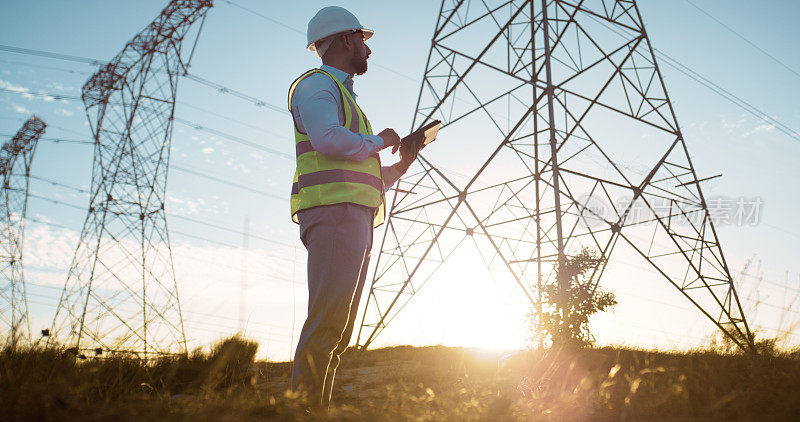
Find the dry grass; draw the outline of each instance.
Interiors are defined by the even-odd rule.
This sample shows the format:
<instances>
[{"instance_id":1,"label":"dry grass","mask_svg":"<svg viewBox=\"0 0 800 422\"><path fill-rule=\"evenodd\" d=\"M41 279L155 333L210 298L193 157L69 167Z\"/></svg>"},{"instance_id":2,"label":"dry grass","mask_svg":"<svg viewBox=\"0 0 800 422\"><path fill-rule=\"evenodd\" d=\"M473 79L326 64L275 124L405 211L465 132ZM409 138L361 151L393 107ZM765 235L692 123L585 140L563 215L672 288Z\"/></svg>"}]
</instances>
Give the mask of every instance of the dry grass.
<instances>
[{"instance_id":1,"label":"dry grass","mask_svg":"<svg viewBox=\"0 0 800 422\"><path fill-rule=\"evenodd\" d=\"M215 345L209 353L194 352L190 357L165 359L145 365L130 357L119 356L101 360L82 361L53 349L3 350L0 354L0 406L5 420L230 420L509 420L791 420L800 415L800 357L797 353L754 356L708 352L670 353L606 348L567 353L526 352L504 357L481 357L479 353L446 347L397 347L364 352L347 351L337 378L336 405L327 413L307 414L303 398L287 392L289 363L253 362L257 344L233 337Z\"/></svg>"}]
</instances>

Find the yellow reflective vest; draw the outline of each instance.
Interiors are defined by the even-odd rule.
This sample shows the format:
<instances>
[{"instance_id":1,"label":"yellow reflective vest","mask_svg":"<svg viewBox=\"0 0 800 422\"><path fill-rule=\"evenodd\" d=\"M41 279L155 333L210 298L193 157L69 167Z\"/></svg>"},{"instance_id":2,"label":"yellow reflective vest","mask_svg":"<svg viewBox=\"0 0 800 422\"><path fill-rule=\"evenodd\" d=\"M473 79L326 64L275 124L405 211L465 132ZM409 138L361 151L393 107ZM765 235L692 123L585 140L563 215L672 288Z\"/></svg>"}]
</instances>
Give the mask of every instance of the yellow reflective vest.
<instances>
[{"instance_id":1,"label":"yellow reflective vest","mask_svg":"<svg viewBox=\"0 0 800 422\"><path fill-rule=\"evenodd\" d=\"M374 227L383 223L385 212L384 185L381 174L380 158L377 153L362 161L333 158L322 154L313 149L308 134L298 131L296 122L294 122L296 161L297 165L291 192L291 217L294 222L299 223L297 213L302 210L320 206L348 203L356 204L375 209ZM290 113L294 91L302 80L315 73L320 73L329 77L336 83L340 91L345 120L343 126L354 132L369 135L373 134L370 124L365 114L356 103L348 91L335 77L320 69L312 69L302 75L291 84L288 97Z\"/></svg>"}]
</instances>

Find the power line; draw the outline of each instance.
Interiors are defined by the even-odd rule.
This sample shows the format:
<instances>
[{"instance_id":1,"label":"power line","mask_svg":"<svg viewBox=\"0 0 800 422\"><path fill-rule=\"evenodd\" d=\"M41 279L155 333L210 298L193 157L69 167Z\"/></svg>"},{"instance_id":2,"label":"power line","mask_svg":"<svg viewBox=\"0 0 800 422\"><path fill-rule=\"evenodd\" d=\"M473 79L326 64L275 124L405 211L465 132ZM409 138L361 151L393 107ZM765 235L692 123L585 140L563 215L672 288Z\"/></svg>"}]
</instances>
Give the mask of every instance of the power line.
<instances>
[{"instance_id":1,"label":"power line","mask_svg":"<svg viewBox=\"0 0 800 422\"><path fill-rule=\"evenodd\" d=\"M654 328L650 326L641 326L625 322L619 322L618 325L670 336L676 336L701 342L705 342L709 338L689 335L684 333L678 333ZM193 324L207 324L235 331L239 330L231 326L217 323L209 323L204 320L202 321L189 319L184 321ZM192 326L192 330L198 330L216 333L220 331L209 328L204 325L199 326ZM277 326L272 324L262 323L254 321L250 321L250 323L274 328L278 328L290 329L290 327ZM790 336L796 336L796 333L785 330L770 328L766 329L786 334ZM55 307L55 305L48 303L33 301L30 300L27 302L48 307ZM200 314L195 312L187 311L186 313L192 314L207 315L212 318L231 319L227 317L216 316L208 314ZM271 340L275 340L274 336L266 335L268 336L258 336ZM288 335L278 335L278 337L285 339L291 337ZM52 298L41 295L32 294L32 295L48 299Z\"/></svg>"},{"instance_id":2,"label":"power line","mask_svg":"<svg viewBox=\"0 0 800 422\"><path fill-rule=\"evenodd\" d=\"M229 133L207 127L179 117L174 117L173 120L199 131L222 137L227 140L241 144L252 148L261 150L288 160L295 160L293 156L260 144L255 143ZM210 110L184 103L179 103L183 106L214 115L223 119L245 126L279 137L281 136L276 133L220 114ZM44 92L24 92L0 87L0 91L22 95L26 94L46 97L51 96L66 100L82 100L77 96L67 96ZM87 141L71 139L47 137L41 139L57 143L94 144L92 141ZM467 176L452 170L442 168L442 170L447 171L456 176L466 179ZM284 196L275 198L283 200ZM275 197L272 193L266 195Z\"/></svg>"},{"instance_id":3,"label":"power line","mask_svg":"<svg viewBox=\"0 0 800 422\"><path fill-rule=\"evenodd\" d=\"M228 94L252 103L259 107L265 107L283 114L288 114L288 110L245 93L187 72L182 75L188 79L215 89L219 92L224 94ZM102 60L80 56L52 52L18 47L5 45L0 44L0 51L5 51L14 53L30 55L53 59L63 60L76 62L99 66L109 63Z\"/></svg>"},{"instance_id":4,"label":"power line","mask_svg":"<svg viewBox=\"0 0 800 422\"><path fill-rule=\"evenodd\" d=\"M670 332L665 330L657 329L651 326L642 326L625 322L619 324L625 326L639 330L644 330L649 332L681 337L687 339L695 340L699 342L704 342L707 340L706 338L689 335L685 333L680 333Z\"/></svg>"},{"instance_id":5,"label":"power line","mask_svg":"<svg viewBox=\"0 0 800 422\"><path fill-rule=\"evenodd\" d=\"M753 302L755 306L764 305L786 312L794 314L800 315L800 311L790 308L783 307L758 299L751 297L744 297L744 299Z\"/></svg>"},{"instance_id":6,"label":"power line","mask_svg":"<svg viewBox=\"0 0 800 422\"><path fill-rule=\"evenodd\" d=\"M274 199L284 201L287 197L258 189L236 182L215 176L199 171L184 167L174 164L170 164L170 168L184 173L203 178L222 184L229 186L234 187L253 193Z\"/></svg>"},{"instance_id":7,"label":"power line","mask_svg":"<svg viewBox=\"0 0 800 422\"><path fill-rule=\"evenodd\" d=\"M178 117L173 117L174 121L193 128L197 130L206 132L223 138L233 142L269 153L290 160L294 160L294 157L290 155L260 144L252 142L226 132L206 127L197 123ZM0 92L5 92L20 95L29 95L47 98L52 98L56 100L63 100L82 101L82 97L71 95L65 95L41 91L37 92L10 89L0 87Z\"/></svg>"},{"instance_id":8,"label":"power line","mask_svg":"<svg viewBox=\"0 0 800 422\"><path fill-rule=\"evenodd\" d=\"M42 65L31 63L25 62L4 60L0 60L0 63L5 63L15 65L21 65L29 67L37 68L41 69L61 71L76 74L86 75L90 75L91 72L82 71L67 69L56 67Z\"/></svg>"},{"instance_id":9,"label":"power line","mask_svg":"<svg viewBox=\"0 0 800 422\"><path fill-rule=\"evenodd\" d=\"M662 51L655 48L653 50L665 60L667 64L709 89L713 92L758 118L774 126L780 131L800 142L800 133L782 123L756 107L709 80L703 76L679 62ZM228 0L226 3L285 28L301 35L305 33L297 28L289 26L277 20ZM792 72L799 76L800 74L787 66L782 62L737 33L727 26L694 4L689 0L685 0L734 33L738 36ZM376 66L415 82L419 83L419 80L390 68L375 63ZM617 31L607 26L597 18L591 17L619 35Z\"/></svg>"},{"instance_id":10,"label":"power line","mask_svg":"<svg viewBox=\"0 0 800 422\"><path fill-rule=\"evenodd\" d=\"M282 27L298 34L304 37L305 32L298 28L290 26L278 20L233 2L229 0L225 0L226 3L253 15L259 17ZM419 84L420 80L409 75L397 71L389 67L381 65L373 61L373 65L410 81Z\"/></svg>"},{"instance_id":11,"label":"power line","mask_svg":"<svg viewBox=\"0 0 800 422\"><path fill-rule=\"evenodd\" d=\"M199 220L186 216L174 214L169 214L170 217L221 230L241 235L245 234L243 231L204 221ZM84 193L89 193L88 190L65 184L53 180L31 175L31 178L47 183ZM28 193L30 197L81 210L86 209L84 207L43 196L32 193ZM668 303L646 298L620 289L610 289L610 290L653 302L686 310L692 310L689 308L683 307ZM238 248L238 246L228 243L222 242L191 234L170 230L174 233L207 241L233 248ZM261 236L248 233L248 236L271 243L292 248L297 248L296 246L283 242ZM798 311L788 308L783 307L749 297L745 299L789 312L800 314ZM790 290L795 290L785 286L759 277L759 281L763 281ZM744 273L742 276L755 277ZM64 225L58 227L67 228ZM640 268L632 264L628 264Z\"/></svg>"},{"instance_id":12,"label":"power line","mask_svg":"<svg viewBox=\"0 0 800 422\"><path fill-rule=\"evenodd\" d=\"M244 235L242 231L216 224L194 219L190 217L174 214L168 214L171 218L175 218L201 225L226 231L237 234ZM81 206L56 199L40 195L33 193L29 193L28 196L34 198L46 201L58 205L66 206L75 209L82 210L86 210L86 207ZM293 248L297 248L297 246L258 235L249 234L250 237L278 245ZM59 186L68 188L85 193L89 193L89 191L62 184L45 179L37 178L37 180L41 180ZM228 244L224 244L237 249L238 246ZM211 241L211 239L204 238L202 239ZM174 232L172 229L170 232Z\"/></svg>"},{"instance_id":13,"label":"power line","mask_svg":"<svg viewBox=\"0 0 800 422\"><path fill-rule=\"evenodd\" d=\"M765 223L761 223L764 225L773 229L784 233L792 236L800 238L800 234L794 232L781 227Z\"/></svg>"},{"instance_id":14,"label":"power line","mask_svg":"<svg viewBox=\"0 0 800 422\"><path fill-rule=\"evenodd\" d=\"M774 126L780 131L796 140L800 140L800 133L782 123L764 112L701 75L660 50L653 48L656 53L670 66L752 115ZM0 45L0 50L16 53L97 65L101 65L107 63L98 59L4 45ZM227 93L248 101L258 106L263 106L288 115L288 110L246 94L194 75L186 74L187 78L216 89L222 93ZM304 34L301 30L284 24L272 18L228 0L227 3L254 15L274 23L299 34ZM375 65L410 80L417 82L419 80L389 68L377 64ZM617 34L624 37L615 29L608 26L600 20L592 16L592 18ZM744 40L775 60L777 59L767 53L737 33ZM685 0L713 19L718 20L688 0ZM725 23L717 22L729 29ZM778 60L779 63L785 67L787 66ZM791 71L796 74L798 73L787 67Z\"/></svg>"},{"instance_id":15,"label":"power line","mask_svg":"<svg viewBox=\"0 0 800 422\"><path fill-rule=\"evenodd\" d=\"M764 112L758 108L696 72L673 58L654 48L654 50L667 65L675 69L689 77L750 114L771 125L780 131L794 139L800 141L800 133Z\"/></svg>"},{"instance_id":16,"label":"power line","mask_svg":"<svg viewBox=\"0 0 800 422\"><path fill-rule=\"evenodd\" d=\"M192 324L191 329L219 333L221 328L237 332L238 328L229 325L216 322L210 322L207 320L203 320L188 318L183 318L184 323ZM290 327L254 321L247 321L251 324L260 325L268 329L282 329L289 330ZM274 333L274 335L260 336L273 341L277 338L289 339L291 334L278 334ZM189 311L183 311L182 313L186 314L213 317L211 318L229 319L226 317L217 316ZM51 296L28 292L28 295L44 299L57 301L59 299ZM54 304L29 300L28 302L48 307L57 307ZM208 328L208 325L216 326L220 329L214 329ZM44 285L38 285L44 287L51 287Z\"/></svg>"},{"instance_id":17,"label":"power line","mask_svg":"<svg viewBox=\"0 0 800 422\"><path fill-rule=\"evenodd\" d=\"M253 193L274 199L284 201L287 197L251 187L243 184L219 177L208 174L208 173L174 164L170 164L170 168L184 173L203 178L214 181L221 184L238 188ZM88 144L92 144L94 143L75 140L65 139L62 141L79 144L83 143Z\"/></svg>"},{"instance_id":18,"label":"power line","mask_svg":"<svg viewBox=\"0 0 800 422\"><path fill-rule=\"evenodd\" d=\"M219 241L205 237L174 230L170 230L170 234L176 234L187 237L193 238L222 246L233 248L237 246L225 242ZM26 218L27 221L54 227L66 230L74 230L71 228L60 224L44 221L34 218ZM293 279L272 274L260 272L257 273L259 274L294 284L305 284L303 283L298 283ZM277 256L272 256L270 257L287 261L294 262L293 259ZM222 263L215 263L215 265L222 265L233 269L237 269L239 268ZM197 259L193 257L179 254L181 256L191 259ZM200 261L208 263L205 259ZM60 204L65 205L69 206L69 204Z\"/></svg>"},{"instance_id":19,"label":"power line","mask_svg":"<svg viewBox=\"0 0 800 422\"><path fill-rule=\"evenodd\" d=\"M192 325L188 327L194 330L196 330L220 334L220 331L202 325L207 323L206 321L188 320L184 319L184 322L188 322ZM53 304L31 300L27 300L28 303L52 308L56 308L58 306ZM258 336L265 338L269 341L270 340L275 340L276 337L267 335L268 336ZM222 326L223 327L232 330L232 332L236 332L236 328L229 326ZM278 335L277 337L285 338L289 338L289 335ZM211 325L221 326L221 325L212 323ZM195 324L200 324L198 325L193 325Z\"/></svg>"},{"instance_id":20,"label":"power line","mask_svg":"<svg viewBox=\"0 0 800 422\"><path fill-rule=\"evenodd\" d=\"M208 133L236 143L266 152L285 159L293 161L295 157L263 145L252 142L232 134L222 131L210 128L204 126L182 118L174 117L175 121L199 131L203 131ZM279 200L285 200L285 197L266 192L233 182L228 181L196 171L180 167L172 163L170 167L186 173L192 174L243 189ZM26 92L4 88L0 88L0 92L6 92L21 95L31 95L66 100L81 100L80 97L74 96L55 94L44 92ZM93 144L93 142L80 140L57 138L48 138L49 141L82 144ZM466 176L456 172L442 168L460 177L465 178ZM216 114L224 119L235 120L223 116ZM217 114L210 111L201 109L199 110Z\"/></svg>"},{"instance_id":21,"label":"power line","mask_svg":"<svg viewBox=\"0 0 800 422\"><path fill-rule=\"evenodd\" d=\"M606 287L609 291L621 294L625 296L630 296L650 302L672 307L687 311L693 311L696 309L661 301L635 294L627 290L616 288ZM753 302L757 305L762 304L791 313L800 315L800 310L783 307L749 296L741 296L742 299ZM788 286L767 280L762 277L745 274L740 274L740 276L754 278L761 282L766 282L788 290L800 293L800 290L795 290ZM649 268L626 261L615 259L613 263L622 264L634 268L647 271ZM512 274L508 269L493 269L493 273L498 273Z\"/></svg>"},{"instance_id":22,"label":"power line","mask_svg":"<svg viewBox=\"0 0 800 422\"><path fill-rule=\"evenodd\" d=\"M286 196L282 196L255 188L242 184L218 177L202 172L179 166L174 164L170 164L170 168L210 180L223 184L234 187L264 196L281 201L286 201Z\"/></svg>"},{"instance_id":23,"label":"power line","mask_svg":"<svg viewBox=\"0 0 800 422\"><path fill-rule=\"evenodd\" d=\"M271 148L247 140L225 132L209 128L199 124L178 117L174 117L173 120L177 122L193 128L199 131L203 131L229 140L252 148L261 150L286 159L294 160L295 157Z\"/></svg>"},{"instance_id":24,"label":"power line","mask_svg":"<svg viewBox=\"0 0 800 422\"><path fill-rule=\"evenodd\" d=\"M107 64L107 61L80 56L45 51L5 45L0 44L0 51L4 51L21 54L36 56L53 59L63 60L84 63L96 66L101 66Z\"/></svg>"},{"instance_id":25,"label":"power line","mask_svg":"<svg viewBox=\"0 0 800 422\"><path fill-rule=\"evenodd\" d=\"M48 93L43 91L35 92L31 91L26 88L23 90L18 90L0 87L0 92L12 93L23 96L28 95L40 97L44 97L45 99L58 100L72 100L79 101L82 99L78 96L63 94Z\"/></svg>"},{"instance_id":26,"label":"power line","mask_svg":"<svg viewBox=\"0 0 800 422\"><path fill-rule=\"evenodd\" d=\"M698 83L735 105L761 120L771 125L777 129L795 140L800 141L800 133L791 128L744 100L713 82L687 66L658 49L653 47L654 54L668 65ZM597 17L589 15L589 17L623 39L629 38Z\"/></svg>"},{"instance_id":27,"label":"power line","mask_svg":"<svg viewBox=\"0 0 800 422\"><path fill-rule=\"evenodd\" d=\"M283 135L273 131L268 130L258 126L236 119L223 115L214 111L192 105L181 101L176 102L182 107L187 107L199 111L210 114L237 124L243 126L276 136L277 137L282 137Z\"/></svg>"},{"instance_id":28,"label":"power line","mask_svg":"<svg viewBox=\"0 0 800 422\"><path fill-rule=\"evenodd\" d=\"M83 137L85 135L83 132L79 132L75 130L60 126L53 125L49 125L49 127L71 133L75 135ZM89 141L88 143L93 144L93 141Z\"/></svg>"},{"instance_id":29,"label":"power line","mask_svg":"<svg viewBox=\"0 0 800 422\"><path fill-rule=\"evenodd\" d=\"M215 89L219 92L224 94L228 94L252 103L256 106L260 107L264 107L288 116L289 113L288 108L283 108L263 100L257 98L247 94L222 85L192 74L187 73L182 76L188 79Z\"/></svg>"},{"instance_id":30,"label":"power line","mask_svg":"<svg viewBox=\"0 0 800 422\"><path fill-rule=\"evenodd\" d=\"M182 107L186 107L216 116L223 119L267 133L277 136L282 136L275 132L229 117L216 112L181 101L177 101ZM38 65L37 64L22 62L0 60L0 62L5 63L16 64L45 69L54 70L87 75L91 74L90 72L78 71L58 67ZM226 89L228 88L221 87L219 89ZM192 75L192 77L199 78Z\"/></svg>"},{"instance_id":31,"label":"power line","mask_svg":"<svg viewBox=\"0 0 800 422\"><path fill-rule=\"evenodd\" d=\"M224 1L228 4L269 21L284 28L299 34L301 35L305 35L305 33L299 29L288 25L276 19L269 17L254 10L245 7L235 3L229 0Z\"/></svg>"},{"instance_id":32,"label":"power line","mask_svg":"<svg viewBox=\"0 0 800 422\"><path fill-rule=\"evenodd\" d=\"M787 284L782 284L765 278L761 276L752 275L748 274L741 274L741 276L750 278L758 280L758 281L773 285L780 288L796 293L800 293L800 289L792 287Z\"/></svg>"},{"instance_id":33,"label":"power line","mask_svg":"<svg viewBox=\"0 0 800 422\"><path fill-rule=\"evenodd\" d=\"M212 243L219 244L233 248L237 246L198 236L171 230L170 233L183 235L203 240ZM305 284L296 282L295 280L273 274L258 271L254 274L260 274L263 276L291 283L293 287L296 284ZM184 313L207 316L208 317L232 320L236 318L225 317L218 315L204 313L184 310ZM68 227L58 224L38 220L34 218L28 218L29 221L60 228L70 230ZM289 329L293 329L293 327L249 321L249 323L259 324L258 325L275 327ZM177 256L197 260L202 262L209 263L208 260L182 254L177 254ZM236 331L232 326L217 324L212 324L218 326ZM221 265L231 268L235 268L225 263L214 263L214 265ZM44 287L59 289L55 286L42 285L35 283L31 283ZM283 338L289 338L292 336L284 335ZM69 204L62 203L63 205L74 206ZM42 304L48 306L56 306L49 304Z\"/></svg>"},{"instance_id":34,"label":"power line","mask_svg":"<svg viewBox=\"0 0 800 422\"><path fill-rule=\"evenodd\" d=\"M44 137L39 140L56 143L80 144L94 145L94 141L87 141L83 140L71 139L56 137Z\"/></svg>"},{"instance_id":35,"label":"power line","mask_svg":"<svg viewBox=\"0 0 800 422\"><path fill-rule=\"evenodd\" d=\"M692 336L682 333L678 333L661 330L648 326L640 326L624 322L616 322L616 324L639 329L651 332L677 336L702 341L706 340L705 338ZM693 310L689 308L666 303L642 296L636 295L616 289L611 290L628 295L650 302L662 304L685 310ZM186 311L186 313L191 314L223 319L236 320L236 318L198 312L192 311ZM767 329L772 330L793 336L797 334L792 331L785 330L778 328L771 328L767 327ZM251 322L254 324L284 328L289 329L290 327L285 327L267 323ZM58 289L58 287L34 283L30 284L48 288ZM223 243L223 244L232 248L236 247L235 245ZM65 226L58 225L42 222L39 222L65 228ZM233 326L224 326L222 327L234 330ZM208 239L203 239L216 243L221 243ZM202 238L194 235L189 235L193 237ZM223 326L220 324L214 324L212 325ZM44 305L50 306L48 303Z\"/></svg>"},{"instance_id":36,"label":"power line","mask_svg":"<svg viewBox=\"0 0 800 422\"><path fill-rule=\"evenodd\" d=\"M789 66L784 62L774 56L763 49L717 18L697 5L697 4L690 0L684 0L689 4L696 9L711 19L760 52L771 59L778 64L797 76L800 77L800 73Z\"/></svg>"},{"instance_id":37,"label":"power line","mask_svg":"<svg viewBox=\"0 0 800 422\"><path fill-rule=\"evenodd\" d=\"M192 238L234 249L238 247L229 243L223 242L205 237L179 231L172 229L170 233ZM171 217L175 217L196 223L235 233L242 234L240 231L233 229L210 223L204 222L190 218L172 214ZM29 195L34 198L44 200L52 203L77 209L83 209L83 207L68 203L58 200L34 194ZM280 280L291 283L292 285L299 284L296 280L272 274L257 272L267 277ZM63 225L43 221L33 218L28 218L30 221L63 229L72 230L72 229ZM295 246L256 235L252 235L252 237L273 243L297 249ZM294 262L293 259L280 256L271 256L269 257ZM200 260L195 257L183 256L192 259ZM231 265L221 264L232 268ZM207 262L205 259L199 261Z\"/></svg>"},{"instance_id":38,"label":"power line","mask_svg":"<svg viewBox=\"0 0 800 422\"><path fill-rule=\"evenodd\" d=\"M184 311L183 313L194 315L202 316L212 318L224 319L229 320L238 321L238 318L227 317L220 315L201 312L195 311ZM61 291L62 287L51 285L32 282L28 284L35 286L52 290L56 290ZM259 325L268 326L275 328L282 328L289 329L292 327L273 324L266 323L252 322ZM48 299L58 300L58 298L38 294L36 296ZM228 328L232 328L229 325Z\"/></svg>"},{"instance_id":39,"label":"power line","mask_svg":"<svg viewBox=\"0 0 800 422\"><path fill-rule=\"evenodd\" d=\"M56 137L46 137L44 136L39 139L41 141L46 141L56 143L63 143L84 144L88 144L92 145L95 142L73 139L62 138ZM4 133L0 133L0 136L13 136L12 134Z\"/></svg>"},{"instance_id":40,"label":"power line","mask_svg":"<svg viewBox=\"0 0 800 422\"><path fill-rule=\"evenodd\" d=\"M83 193L90 193L88 189L85 189L65 184L54 180L48 179L33 175L29 175L28 178L47 183L54 186L62 187Z\"/></svg>"},{"instance_id":41,"label":"power line","mask_svg":"<svg viewBox=\"0 0 800 422\"><path fill-rule=\"evenodd\" d=\"M200 177L230 186L234 187L254 193L274 199L282 201L286 199L284 196L254 188L246 185L222 178L208 174L204 172L180 166L181 165L171 164L169 168L185 173ZM45 138L43 140L56 142L57 143L62 142L67 143L92 145L95 143L88 141L83 141L74 139L60 138ZM1 137L5 134L0 134Z\"/></svg>"},{"instance_id":42,"label":"power line","mask_svg":"<svg viewBox=\"0 0 800 422\"><path fill-rule=\"evenodd\" d=\"M651 302L660 304L688 311L694 311L694 309L665 302L647 298L643 296L632 293L623 290L610 288L608 289L614 292L621 293L626 296L630 296ZM764 305L798 315L800 315L800 311L792 308L783 307L763 301L763 300L750 297L741 297L745 300L755 303L756 306L760 305Z\"/></svg>"},{"instance_id":43,"label":"power line","mask_svg":"<svg viewBox=\"0 0 800 422\"><path fill-rule=\"evenodd\" d=\"M187 221L197 224L230 232L235 234L244 235L246 234L249 237L282 246L293 248L298 248L297 246L261 236L248 233L235 229L195 219L185 216L172 214L169 216L176 218Z\"/></svg>"}]
</instances>

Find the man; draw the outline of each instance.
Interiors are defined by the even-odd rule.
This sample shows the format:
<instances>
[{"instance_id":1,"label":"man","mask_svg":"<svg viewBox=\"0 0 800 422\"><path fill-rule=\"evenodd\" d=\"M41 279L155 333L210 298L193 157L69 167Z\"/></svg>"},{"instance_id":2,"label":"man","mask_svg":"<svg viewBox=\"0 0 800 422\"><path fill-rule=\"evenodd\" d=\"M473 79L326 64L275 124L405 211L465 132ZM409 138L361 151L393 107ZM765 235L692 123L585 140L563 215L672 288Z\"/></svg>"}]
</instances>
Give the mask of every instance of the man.
<instances>
[{"instance_id":1,"label":"man","mask_svg":"<svg viewBox=\"0 0 800 422\"><path fill-rule=\"evenodd\" d=\"M330 402L335 372L352 335L359 303L366 278L372 244L373 229L383 222L385 211L384 192L406 171L415 158L413 153L402 149L400 161L393 166L381 167L378 151L391 146L393 154L400 148L400 138L393 129L385 129L374 136L369 120L356 102L352 76L367 72L370 51L365 42L374 32L364 28L352 13L342 8L332 6L321 9L308 23L308 50L315 51L324 64L318 69L313 69L300 76L292 85L289 92L289 104L294 123L297 166L292 189L291 204L292 220L299 224L301 239L308 252L308 280L309 298L308 313L295 354L292 387L306 391L312 404L327 408Z\"/></svg>"}]
</instances>

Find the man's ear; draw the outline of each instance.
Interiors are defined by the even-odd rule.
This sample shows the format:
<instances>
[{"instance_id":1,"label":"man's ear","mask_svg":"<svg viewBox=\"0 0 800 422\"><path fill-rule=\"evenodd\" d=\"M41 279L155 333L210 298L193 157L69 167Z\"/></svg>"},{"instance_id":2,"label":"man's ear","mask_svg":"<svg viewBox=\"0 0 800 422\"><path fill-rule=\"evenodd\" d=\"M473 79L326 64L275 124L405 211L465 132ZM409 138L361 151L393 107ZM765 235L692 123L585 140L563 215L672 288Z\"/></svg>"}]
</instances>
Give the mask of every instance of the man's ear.
<instances>
[{"instance_id":1,"label":"man's ear","mask_svg":"<svg viewBox=\"0 0 800 422\"><path fill-rule=\"evenodd\" d=\"M352 47L352 42L350 39L349 34L346 33L339 36L339 40L342 46L345 50L351 50L353 46Z\"/></svg>"}]
</instances>

